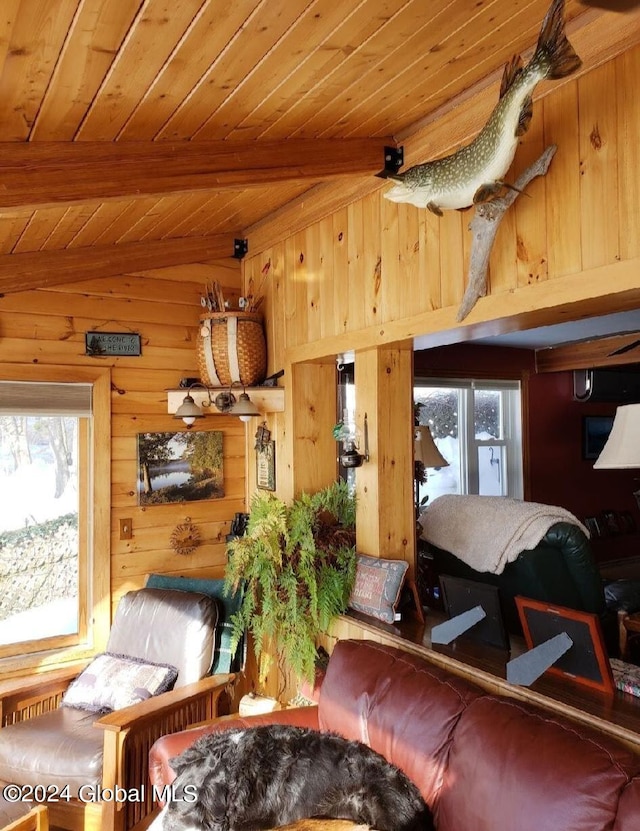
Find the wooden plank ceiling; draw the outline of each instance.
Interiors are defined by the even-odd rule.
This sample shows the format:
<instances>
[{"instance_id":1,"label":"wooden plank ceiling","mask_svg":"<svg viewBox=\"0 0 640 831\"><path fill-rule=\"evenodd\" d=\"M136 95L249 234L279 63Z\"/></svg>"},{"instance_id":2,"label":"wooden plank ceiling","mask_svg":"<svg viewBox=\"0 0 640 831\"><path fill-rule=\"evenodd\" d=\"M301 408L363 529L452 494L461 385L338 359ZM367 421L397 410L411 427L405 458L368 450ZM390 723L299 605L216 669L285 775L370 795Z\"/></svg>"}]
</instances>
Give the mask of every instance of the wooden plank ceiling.
<instances>
[{"instance_id":1,"label":"wooden plank ceiling","mask_svg":"<svg viewBox=\"0 0 640 831\"><path fill-rule=\"evenodd\" d=\"M383 147L400 143L426 154L411 162L427 160L450 150L424 143L425 127L483 85L492 85L490 109L497 98L497 75L511 54L531 51L549 0L146 0L2 0L0 19L0 293L85 278L94 269L102 275L232 255L234 238L250 238L256 229L272 228L273 217L293 217L302 199L322 190L322 212L383 184L372 175L383 167ZM640 26L634 10L632 20L586 5L593 0L567 0L567 19L584 48L585 71L640 38ZM462 139L477 125L449 131L449 142ZM609 39L602 37L601 16L613 25Z\"/></svg>"}]
</instances>

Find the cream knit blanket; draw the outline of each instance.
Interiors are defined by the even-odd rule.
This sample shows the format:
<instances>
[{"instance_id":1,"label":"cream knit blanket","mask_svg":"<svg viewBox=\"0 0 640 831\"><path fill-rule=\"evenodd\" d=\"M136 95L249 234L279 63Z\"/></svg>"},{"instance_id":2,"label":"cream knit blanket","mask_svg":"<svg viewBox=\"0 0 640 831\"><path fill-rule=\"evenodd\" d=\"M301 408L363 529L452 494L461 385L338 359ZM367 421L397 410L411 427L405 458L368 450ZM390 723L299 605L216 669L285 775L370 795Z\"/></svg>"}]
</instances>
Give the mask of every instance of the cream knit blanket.
<instances>
[{"instance_id":1,"label":"cream knit blanket","mask_svg":"<svg viewBox=\"0 0 640 831\"><path fill-rule=\"evenodd\" d=\"M514 561L522 551L535 548L552 524L560 522L575 524L589 537L589 532L575 516L564 508L503 497L468 495L444 495L435 499L421 515L420 522L423 528L422 538L436 546L455 555L477 571L501 574L508 563Z\"/></svg>"}]
</instances>

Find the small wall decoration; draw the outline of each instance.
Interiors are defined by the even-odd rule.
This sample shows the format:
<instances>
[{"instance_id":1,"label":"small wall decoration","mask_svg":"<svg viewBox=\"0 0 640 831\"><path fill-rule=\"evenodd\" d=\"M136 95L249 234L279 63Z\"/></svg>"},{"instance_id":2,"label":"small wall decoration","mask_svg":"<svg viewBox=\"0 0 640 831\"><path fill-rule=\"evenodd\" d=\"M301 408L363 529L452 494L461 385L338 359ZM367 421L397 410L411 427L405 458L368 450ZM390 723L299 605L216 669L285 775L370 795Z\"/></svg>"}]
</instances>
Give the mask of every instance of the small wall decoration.
<instances>
[{"instance_id":1,"label":"small wall decoration","mask_svg":"<svg viewBox=\"0 0 640 831\"><path fill-rule=\"evenodd\" d=\"M117 333L107 332L91 331L85 333L85 354L93 357L114 356L141 356L141 339L139 334L133 333Z\"/></svg>"},{"instance_id":2,"label":"small wall decoration","mask_svg":"<svg viewBox=\"0 0 640 831\"><path fill-rule=\"evenodd\" d=\"M256 451L256 469L257 487L264 490L275 491L276 487L275 480L275 442L270 440L260 446Z\"/></svg>"},{"instance_id":3,"label":"small wall decoration","mask_svg":"<svg viewBox=\"0 0 640 831\"><path fill-rule=\"evenodd\" d=\"M165 433L138 433L138 505L148 505L221 498L224 496L223 457L223 435L221 431L201 431L194 433L189 432Z\"/></svg>"},{"instance_id":4,"label":"small wall decoration","mask_svg":"<svg viewBox=\"0 0 640 831\"><path fill-rule=\"evenodd\" d=\"M196 526L192 523L190 517L186 517L185 522L176 526L171 535L170 540L170 546L177 554L184 555L190 554L200 545L201 541L200 533Z\"/></svg>"}]
</instances>

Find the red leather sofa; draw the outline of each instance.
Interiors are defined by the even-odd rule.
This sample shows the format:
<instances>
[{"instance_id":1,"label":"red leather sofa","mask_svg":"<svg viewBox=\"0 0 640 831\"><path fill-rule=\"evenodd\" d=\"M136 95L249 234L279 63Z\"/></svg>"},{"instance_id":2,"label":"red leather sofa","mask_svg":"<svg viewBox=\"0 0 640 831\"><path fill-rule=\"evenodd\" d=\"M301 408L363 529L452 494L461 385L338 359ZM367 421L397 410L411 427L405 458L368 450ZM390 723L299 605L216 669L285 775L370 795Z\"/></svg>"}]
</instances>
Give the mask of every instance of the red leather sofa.
<instances>
[{"instance_id":1,"label":"red leather sofa","mask_svg":"<svg viewBox=\"0 0 640 831\"><path fill-rule=\"evenodd\" d=\"M616 740L587 727L505 697L495 696L417 656L369 641L347 640L337 642L319 693L318 706L282 710L259 716L222 718L204 726L160 738L152 748L150 758L151 782L161 788L174 779L169 760L204 733L228 728L278 722L331 731L366 743L404 770L418 786L434 812L438 831L636 831L640 828L640 756Z\"/></svg>"}]
</instances>

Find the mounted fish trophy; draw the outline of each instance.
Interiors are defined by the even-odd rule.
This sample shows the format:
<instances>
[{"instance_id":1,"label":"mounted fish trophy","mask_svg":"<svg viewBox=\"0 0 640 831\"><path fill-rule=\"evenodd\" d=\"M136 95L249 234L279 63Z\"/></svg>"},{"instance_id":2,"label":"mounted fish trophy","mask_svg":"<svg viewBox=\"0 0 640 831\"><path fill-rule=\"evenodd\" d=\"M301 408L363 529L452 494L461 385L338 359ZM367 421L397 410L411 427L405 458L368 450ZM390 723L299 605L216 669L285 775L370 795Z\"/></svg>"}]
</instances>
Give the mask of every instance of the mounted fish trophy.
<instances>
[{"instance_id":1,"label":"mounted fish trophy","mask_svg":"<svg viewBox=\"0 0 640 831\"><path fill-rule=\"evenodd\" d=\"M475 276L470 263L469 286L475 278L474 297L469 299L466 295L458 315L459 320L466 316L476 299L486 293L486 274L490 250L499 222L504 212L531 179L547 171L534 165L526 173L532 172L524 182L519 181L512 185L505 182L504 177L512 164L519 138L528 130L532 116L532 92L539 82L545 79L557 79L570 75L581 66L581 60L565 36L564 0L553 0L542 24L535 53L524 68L520 56L516 56L505 66L498 103L484 127L474 140L451 155L411 167L403 173L384 171L377 175L397 182L384 196L391 201L423 207L440 216L445 209L464 209L476 204L480 209L484 203L507 201L495 198L506 188L510 190L510 200L504 204L496 223L496 203L487 218L496 226L491 233L475 233L473 245L488 248L485 255L476 257L484 271Z\"/></svg>"}]
</instances>

